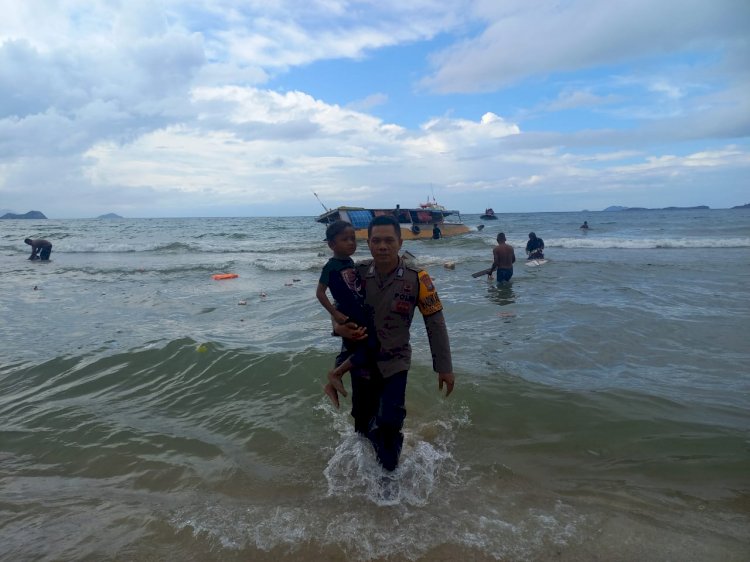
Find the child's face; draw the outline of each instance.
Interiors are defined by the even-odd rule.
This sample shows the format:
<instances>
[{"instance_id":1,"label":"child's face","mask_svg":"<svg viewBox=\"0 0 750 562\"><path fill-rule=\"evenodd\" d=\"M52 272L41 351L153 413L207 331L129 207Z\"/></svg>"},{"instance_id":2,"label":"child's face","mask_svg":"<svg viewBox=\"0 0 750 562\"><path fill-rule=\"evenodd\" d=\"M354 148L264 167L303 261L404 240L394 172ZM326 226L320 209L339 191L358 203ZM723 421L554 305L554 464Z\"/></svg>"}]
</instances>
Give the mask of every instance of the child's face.
<instances>
[{"instance_id":1,"label":"child's face","mask_svg":"<svg viewBox=\"0 0 750 562\"><path fill-rule=\"evenodd\" d=\"M336 235L329 245L335 256L350 256L356 252L356 241L355 232L352 227L346 227L343 231Z\"/></svg>"}]
</instances>

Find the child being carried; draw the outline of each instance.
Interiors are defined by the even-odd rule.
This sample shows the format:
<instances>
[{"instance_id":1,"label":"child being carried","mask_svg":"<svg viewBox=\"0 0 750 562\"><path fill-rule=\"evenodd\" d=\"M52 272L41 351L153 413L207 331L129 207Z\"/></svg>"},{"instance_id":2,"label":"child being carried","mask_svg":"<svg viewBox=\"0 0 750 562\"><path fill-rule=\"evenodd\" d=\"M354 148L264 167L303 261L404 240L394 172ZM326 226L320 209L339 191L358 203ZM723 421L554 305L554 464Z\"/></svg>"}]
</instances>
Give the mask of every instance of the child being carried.
<instances>
[{"instance_id":1,"label":"child being carried","mask_svg":"<svg viewBox=\"0 0 750 562\"><path fill-rule=\"evenodd\" d=\"M339 407L338 393L347 396L342 380L344 374L354 367L363 368L374 365L379 349L379 345L372 320L372 313L366 305L363 284L351 257L356 252L356 238L353 226L348 222L339 220L332 223L326 228L326 240L333 254L322 270L316 292L316 297L337 323L355 322L357 326L366 328L367 339L361 340L343 340L349 355L340 365L328 373L324 391L335 406ZM328 288L336 303L336 307L331 303L326 294Z\"/></svg>"}]
</instances>

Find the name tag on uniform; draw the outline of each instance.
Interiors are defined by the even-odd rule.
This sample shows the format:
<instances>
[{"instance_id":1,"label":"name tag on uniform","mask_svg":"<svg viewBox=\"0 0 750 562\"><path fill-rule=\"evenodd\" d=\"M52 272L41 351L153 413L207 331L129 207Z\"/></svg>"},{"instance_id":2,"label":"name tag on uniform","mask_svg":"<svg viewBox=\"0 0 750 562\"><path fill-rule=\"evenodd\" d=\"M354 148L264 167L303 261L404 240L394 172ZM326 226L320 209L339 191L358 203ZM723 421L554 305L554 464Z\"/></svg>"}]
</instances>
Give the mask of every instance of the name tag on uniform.
<instances>
[{"instance_id":1,"label":"name tag on uniform","mask_svg":"<svg viewBox=\"0 0 750 562\"><path fill-rule=\"evenodd\" d=\"M394 294L391 309L393 311L401 314L410 315L412 312L416 302L416 298L413 294L409 294L404 290Z\"/></svg>"},{"instance_id":2,"label":"name tag on uniform","mask_svg":"<svg viewBox=\"0 0 750 562\"><path fill-rule=\"evenodd\" d=\"M412 305L407 301L398 299L393 301L392 310L400 314L409 315L412 309Z\"/></svg>"}]
</instances>

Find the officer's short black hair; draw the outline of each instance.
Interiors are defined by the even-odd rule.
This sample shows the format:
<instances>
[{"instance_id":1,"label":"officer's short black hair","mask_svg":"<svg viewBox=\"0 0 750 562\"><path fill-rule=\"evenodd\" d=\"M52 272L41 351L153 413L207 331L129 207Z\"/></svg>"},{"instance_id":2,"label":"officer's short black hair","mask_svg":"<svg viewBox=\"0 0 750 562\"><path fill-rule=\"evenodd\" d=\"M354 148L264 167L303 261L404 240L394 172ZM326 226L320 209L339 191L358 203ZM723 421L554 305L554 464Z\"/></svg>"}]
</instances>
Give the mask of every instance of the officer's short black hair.
<instances>
[{"instance_id":1,"label":"officer's short black hair","mask_svg":"<svg viewBox=\"0 0 750 562\"><path fill-rule=\"evenodd\" d=\"M373 218L370 223L368 227L368 238L371 237L373 227L383 225L390 225L394 228L397 238L401 240L401 229L399 223L396 218L392 215L381 215Z\"/></svg>"},{"instance_id":2,"label":"officer's short black hair","mask_svg":"<svg viewBox=\"0 0 750 562\"><path fill-rule=\"evenodd\" d=\"M497 241L499 242L504 241L506 240L506 236L504 232L500 232L497 236Z\"/></svg>"},{"instance_id":3,"label":"officer's short black hair","mask_svg":"<svg viewBox=\"0 0 750 562\"><path fill-rule=\"evenodd\" d=\"M353 227L351 223L341 220L336 220L328 225L326 232L326 242L333 242L337 235L344 231L347 228Z\"/></svg>"}]
</instances>

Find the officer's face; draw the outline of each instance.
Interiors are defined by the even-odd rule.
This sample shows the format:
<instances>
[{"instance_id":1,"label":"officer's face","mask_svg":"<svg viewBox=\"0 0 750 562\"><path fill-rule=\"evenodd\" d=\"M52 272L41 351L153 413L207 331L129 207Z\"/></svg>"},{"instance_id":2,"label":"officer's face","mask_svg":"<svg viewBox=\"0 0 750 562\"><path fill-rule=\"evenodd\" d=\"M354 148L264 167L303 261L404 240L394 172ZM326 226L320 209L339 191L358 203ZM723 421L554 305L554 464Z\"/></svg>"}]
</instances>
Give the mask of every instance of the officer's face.
<instances>
[{"instance_id":1,"label":"officer's face","mask_svg":"<svg viewBox=\"0 0 750 562\"><path fill-rule=\"evenodd\" d=\"M368 240L368 246L375 262L376 266L395 266L398 261L398 255L402 245L402 241L392 225L377 225L372 227L372 231Z\"/></svg>"}]
</instances>

